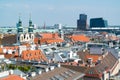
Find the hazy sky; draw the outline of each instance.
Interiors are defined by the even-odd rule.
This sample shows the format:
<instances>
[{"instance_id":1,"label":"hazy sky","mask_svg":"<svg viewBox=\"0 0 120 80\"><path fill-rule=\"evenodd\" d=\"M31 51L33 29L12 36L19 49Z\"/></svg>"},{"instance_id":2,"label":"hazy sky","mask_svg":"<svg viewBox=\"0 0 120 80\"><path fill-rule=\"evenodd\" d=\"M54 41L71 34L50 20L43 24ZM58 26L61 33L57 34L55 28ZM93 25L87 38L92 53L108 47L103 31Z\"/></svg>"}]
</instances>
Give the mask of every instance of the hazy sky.
<instances>
[{"instance_id":1,"label":"hazy sky","mask_svg":"<svg viewBox=\"0 0 120 80\"><path fill-rule=\"evenodd\" d=\"M33 23L41 26L45 24L44 23L45 21L46 25L53 25L56 23L61 23L65 25L69 25L76 26L76 21L79 17L79 14L84 13L88 15L88 25L89 23L90 18L98 17L102 17L107 20L108 20L109 25L120 25L120 0L0 0L0 26L15 26L17 22L19 17L19 13L21 13L21 18L23 22L23 25L26 26L28 25L29 15L31 12L31 18L32 16Z\"/></svg>"}]
</instances>

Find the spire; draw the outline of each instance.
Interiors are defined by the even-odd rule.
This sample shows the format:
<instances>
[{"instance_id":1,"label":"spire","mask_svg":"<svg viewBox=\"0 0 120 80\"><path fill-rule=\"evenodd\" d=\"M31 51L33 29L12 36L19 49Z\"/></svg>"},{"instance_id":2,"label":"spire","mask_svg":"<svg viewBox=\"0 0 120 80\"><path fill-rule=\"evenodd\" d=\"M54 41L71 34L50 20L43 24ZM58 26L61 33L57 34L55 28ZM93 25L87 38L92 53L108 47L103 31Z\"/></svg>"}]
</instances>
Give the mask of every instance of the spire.
<instances>
[{"instance_id":1,"label":"spire","mask_svg":"<svg viewBox=\"0 0 120 80\"><path fill-rule=\"evenodd\" d=\"M32 25L31 14L28 16L30 16L29 19L29 27L33 26Z\"/></svg>"},{"instance_id":2,"label":"spire","mask_svg":"<svg viewBox=\"0 0 120 80\"><path fill-rule=\"evenodd\" d=\"M21 14L21 13L19 13L19 20L20 22Z\"/></svg>"},{"instance_id":3,"label":"spire","mask_svg":"<svg viewBox=\"0 0 120 80\"><path fill-rule=\"evenodd\" d=\"M31 20L31 12L29 15L29 20Z\"/></svg>"},{"instance_id":4,"label":"spire","mask_svg":"<svg viewBox=\"0 0 120 80\"><path fill-rule=\"evenodd\" d=\"M31 17L31 13L29 16L29 25L28 32L33 32L33 27Z\"/></svg>"},{"instance_id":5,"label":"spire","mask_svg":"<svg viewBox=\"0 0 120 80\"><path fill-rule=\"evenodd\" d=\"M23 30L21 18L21 14L19 12L19 20L17 24L17 31L18 33L23 32Z\"/></svg>"},{"instance_id":6,"label":"spire","mask_svg":"<svg viewBox=\"0 0 120 80\"><path fill-rule=\"evenodd\" d=\"M44 29L46 29L46 23L44 22L43 30Z\"/></svg>"},{"instance_id":7,"label":"spire","mask_svg":"<svg viewBox=\"0 0 120 80\"><path fill-rule=\"evenodd\" d=\"M19 22L18 23L19 27L22 26L21 15L21 13L19 13Z\"/></svg>"}]
</instances>

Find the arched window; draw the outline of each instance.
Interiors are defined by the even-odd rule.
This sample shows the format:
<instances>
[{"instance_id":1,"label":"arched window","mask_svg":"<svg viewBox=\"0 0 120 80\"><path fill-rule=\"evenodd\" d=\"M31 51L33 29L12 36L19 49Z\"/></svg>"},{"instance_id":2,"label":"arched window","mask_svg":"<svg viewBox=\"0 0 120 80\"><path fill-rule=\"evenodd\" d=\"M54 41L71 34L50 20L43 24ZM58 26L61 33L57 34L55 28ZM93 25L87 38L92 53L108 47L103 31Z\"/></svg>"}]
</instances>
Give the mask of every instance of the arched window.
<instances>
[{"instance_id":1,"label":"arched window","mask_svg":"<svg viewBox=\"0 0 120 80\"><path fill-rule=\"evenodd\" d=\"M27 35L27 41L29 39Z\"/></svg>"},{"instance_id":2,"label":"arched window","mask_svg":"<svg viewBox=\"0 0 120 80\"><path fill-rule=\"evenodd\" d=\"M26 37L26 35L24 35L24 40Z\"/></svg>"},{"instance_id":3,"label":"arched window","mask_svg":"<svg viewBox=\"0 0 120 80\"><path fill-rule=\"evenodd\" d=\"M24 40L22 35L21 37L21 41L23 41Z\"/></svg>"}]
</instances>

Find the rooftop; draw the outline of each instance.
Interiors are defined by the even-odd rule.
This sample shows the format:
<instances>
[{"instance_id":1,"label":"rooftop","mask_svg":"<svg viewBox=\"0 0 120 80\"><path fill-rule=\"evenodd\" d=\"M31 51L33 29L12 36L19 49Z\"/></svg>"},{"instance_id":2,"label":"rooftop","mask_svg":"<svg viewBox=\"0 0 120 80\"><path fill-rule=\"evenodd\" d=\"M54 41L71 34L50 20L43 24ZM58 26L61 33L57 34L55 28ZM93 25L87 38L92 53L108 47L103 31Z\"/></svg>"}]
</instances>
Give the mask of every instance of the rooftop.
<instances>
[{"instance_id":1,"label":"rooftop","mask_svg":"<svg viewBox=\"0 0 120 80\"><path fill-rule=\"evenodd\" d=\"M39 80L37 79L46 80L69 80L78 79L84 76L85 75L80 72L69 69L62 67L58 68L57 68L53 70L48 72L44 72L44 73L35 77L31 78L31 80Z\"/></svg>"},{"instance_id":2,"label":"rooftop","mask_svg":"<svg viewBox=\"0 0 120 80\"><path fill-rule=\"evenodd\" d=\"M73 41L78 42L76 41L85 42L89 42L90 40L88 37L82 34L78 35L73 35L68 37Z\"/></svg>"},{"instance_id":3,"label":"rooftop","mask_svg":"<svg viewBox=\"0 0 120 80\"><path fill-rule=\"evenodd\" d=\"M15 75L10 75L6 77L1 79L0 80L25 80L19 76Z\"/></svg>"}]
</instances>

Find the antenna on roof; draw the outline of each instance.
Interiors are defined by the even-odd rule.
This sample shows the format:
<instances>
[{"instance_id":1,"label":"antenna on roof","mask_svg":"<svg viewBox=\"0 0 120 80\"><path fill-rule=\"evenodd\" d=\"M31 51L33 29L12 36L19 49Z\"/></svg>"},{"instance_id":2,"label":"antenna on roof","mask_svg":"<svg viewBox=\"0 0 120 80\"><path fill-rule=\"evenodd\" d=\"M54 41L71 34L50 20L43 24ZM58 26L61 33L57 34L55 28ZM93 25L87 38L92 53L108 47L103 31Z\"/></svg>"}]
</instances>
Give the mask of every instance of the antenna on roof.
<instances>
[{"instance_id":1,"label":"antenna on roof","mask_svg":"<svg viewBox=\"0 0 120 80\"><path fill-rule=\"evenodd\" d=\"M31 20L31 12L29 15L29 20Z\"/></svg>"},{"instance_id":2,"label":"antenna on roof","mask_svg":"<svg viewBox=\"0 0 120 80\"><path fill-rule=\"evenodd\" d=\"M44 29L46 28L46 23L44 22L43 30Z\"/></svg>"},{"instance_id":3,"label":"antenna on roof","mask_svg":"<svg viewBox=\"0 0 120 80\"><path fill-rule=\"evenodd\" d=\"M19 21L21 17L21 13L19 13Z\"/></svg>"}]
</instances>

